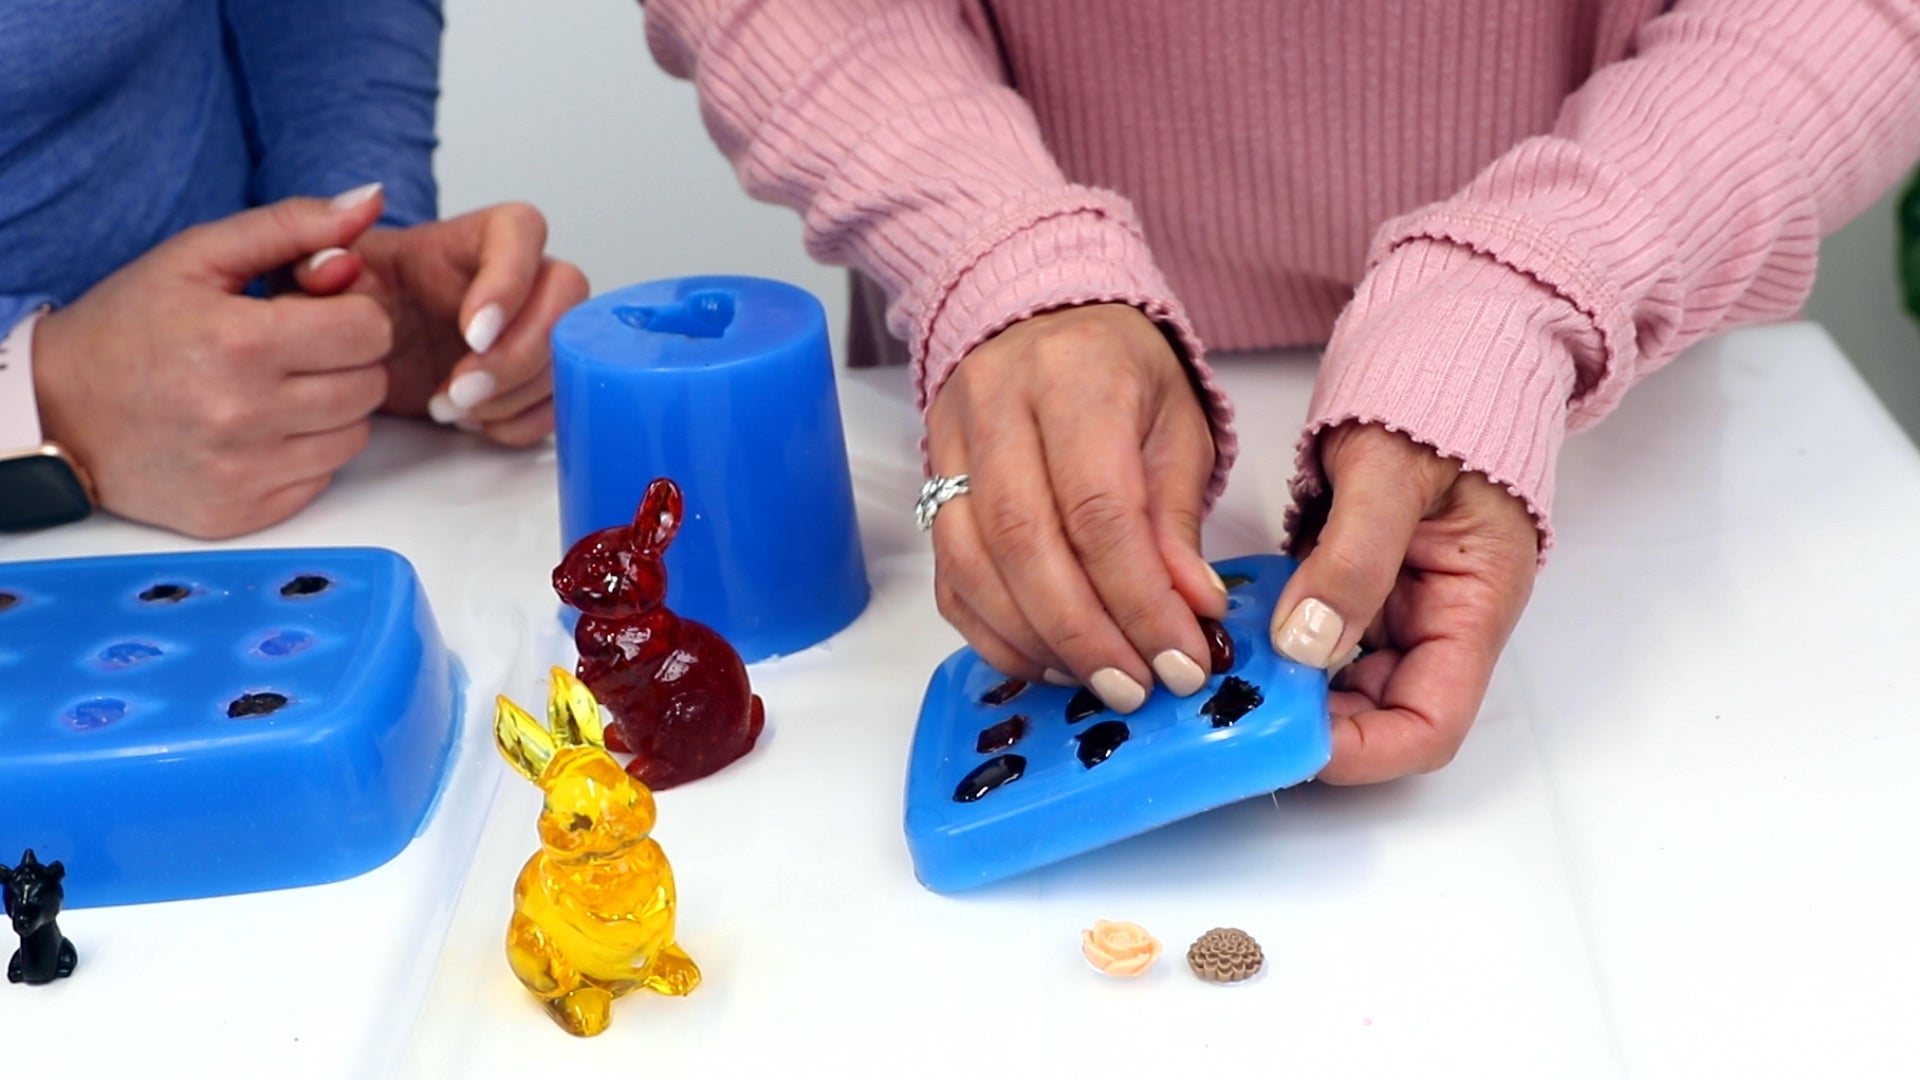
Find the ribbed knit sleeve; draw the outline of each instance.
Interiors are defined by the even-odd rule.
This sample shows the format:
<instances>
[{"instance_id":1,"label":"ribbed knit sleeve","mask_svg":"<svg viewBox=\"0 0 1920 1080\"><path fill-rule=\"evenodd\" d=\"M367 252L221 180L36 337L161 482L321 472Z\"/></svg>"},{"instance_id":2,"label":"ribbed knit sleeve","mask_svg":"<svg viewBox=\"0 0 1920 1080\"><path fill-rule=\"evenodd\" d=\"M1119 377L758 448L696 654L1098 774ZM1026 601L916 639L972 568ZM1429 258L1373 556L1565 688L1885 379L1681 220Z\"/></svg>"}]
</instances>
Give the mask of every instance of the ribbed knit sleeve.
<instances>
[{"instance_id":1,"label":"ribbed knit sleeve","mask_svg":"<svg viewBox=\"0 0 1920 1080\"><path fill-rule=\"evenodd\" d=\"M1201 380L1215 438L1214 496L1222 488L1236 450L1230 406L1206 368L1201 343L1149 253L1132 205L1111 191L1070 183L1051 157L1028 105L1006 84L993 39L977 6L955 0L648 0L645 6L649 47L665 71L696 82L707 128L753 197L795 208L803 215L808 251L821 262L860 268L888 292L888 328L910 347L923 412L965 354L997 332L1035 313L1104 300L1132 304L1156 319L1182 347Z\"/></svg>"},{"instance_id":2,"label":"ribbed knit sleeve","mask_svg":"<svg viewBox=\"0 0 1920 1080\"><path fill-rule=\"evenodd\" d=\"M1484 474L1526 500L1542 530L1542 554L1551 543L1552 476L1562 439L1607 415L1631 385L1703 337L1730 326L1791 317L1812 289L1818 242L1888 189L1920 155L1920 7L1911 0L1680 0L1671 12L1642 26L1633 57L1602 68L1567 100L1552 133L1527 140L1499 158L1454 197L1388 222L1377 234L1367 276L1335 329L1314 397L1293 491L1300 506L1326 496L1315 450L1319 432L1350 419L1385 423Z\"/></svg>"}]
</instances>

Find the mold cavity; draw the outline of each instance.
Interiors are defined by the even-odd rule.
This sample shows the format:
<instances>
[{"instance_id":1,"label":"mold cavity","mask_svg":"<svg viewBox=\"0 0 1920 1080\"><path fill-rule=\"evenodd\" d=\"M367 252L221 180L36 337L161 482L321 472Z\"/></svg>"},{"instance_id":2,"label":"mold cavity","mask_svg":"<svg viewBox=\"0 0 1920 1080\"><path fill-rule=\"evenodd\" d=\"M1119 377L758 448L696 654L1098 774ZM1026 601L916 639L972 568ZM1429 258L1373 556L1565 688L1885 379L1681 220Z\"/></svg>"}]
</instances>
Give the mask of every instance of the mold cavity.
<instances>
[{"instance_id":1,"label":"mold cavity","mask_svg":"<svg viewBox=\"0 0 1920 1080\"><path fill-rule=\"evenodd\" d=\"M269 715L288 704L288 698L281 694L269 691L242 694L226 706L226 715L230 718L245 718Z\"/></svg>"},{"instance_id":2,"label":"mold cavity","mask_svg":"<svg viewBox=\"0 0 1920 1080\"><path fill-rule=\"evenodd\" d=\"M1008 678L985 692L980 699L981 704L998 707L1007 703L1020 694L1028 685L1023 680Z\"/></svg>"},{"instance_id":3,"label":"mold cavity","mask_svg":"<svg viewBox=\"0 0 1920 1080\"><path fill-rule=\"evenodd\" d=\"M976 751L982 754L995 753L1009 748L1019 741L1027 732L1028 722L1026 716L1014 715L983 730L977 738Z\"/></svg>"},{"instance_id":4,"label":"mold cavity","mask_svg":"<svg viewBox=\"0 0 1920 1080\"><path fill-rule=\"evenodd\" d=\"M155 645L138 642L121 642L107 647L98 654L98 659L102 665L111 669L127 668L161 656L163 651Z\"/></svg>"},{"instance_id":5,"label":"mold cavity","mask_svg":"<svg viewBox=\"0 0 1920 1080\"><path fill-rule=\"evenodd\" d=\"M125 701L109 698L96 698L78 703L69 709L65 717L67 723L74 729L84 731L97 729L122 719L129 709Z\"/></svg>"},{"instance_id":6,"label":"mold cavity","mask_svg":"<svg viewBox=\"0 0 1920 1080\"><path fill-rule=\"evenodd\" d=\"M283 630L260 642L255 648L261 654L272 657L282 657L291 655L304 650L314 644L311 634L297 630Z\"/></svg>"},{"instance_id":7,"label":"mold cavity","mask_svg":"<svg viewBox=\"0 0 1920 1080\"><path fill-rule=\"evenodd\" d=\"M11 592L4 591L0 591L0 612L4 612L16 606L20 601L19 595Z\"/></svg>"},{"instance_id":8,"label":"mold cavity","mask_svg":"<svg viewBox=\"0 0 1920 1080\"><path fill-rule=\"evenodd\" d=\"M1090 769L1108 759L1118 747L1127 741L1130 736L1130 731L1126 724L1119 720L1107 720L1094 725L1077 737L1076 757L1084 767Z\"/></svg>"},{"instance_id":9,"label":"mold cavity","mask_svg":"<svg viewBox=\"0 0 1920 1080\"><path fill-rule=\"evenodd\" d=\"M1213 727L1221 728L1230 726L1264 703L1264 697L1258 688L1236 676L1228 676L1218 691L1201 707L1200 714L1211 717Z\"/></svg>"},{"instance_id":10,"label":"mold cavity","mask_svg":"<svg viewBox=\"0 0 1920 1080\"><path fill-rule=\"evenodd\" d=\"M1006 754L992 759L977 767L966 775L955 789L954 800L958 802L974 802L992 791L1018 779L1024 774L1027 759L1017 754Z\"/></svg>"},{"instance_id":11,"label":"mold cavity","mask_svg":"<svg viewBox=\"0 0 1920 1080\"><path fill-rule=\"evenodd\" d=\"M710 339L722 337L735 315L734 301L730 294L718 291L693 292L674 303L656 306L621 306L613 309L612 314L621 322L636 329Z\"/></svg>"},{"instance_id":12,"label":"mold cavity","mask_svg":"<svg viewBox=\"0 0 1920 1080\"><path fill-rule=\"evenodd\" d=\"M303 574L295 577L283 585L279 591L281 596L289 598L309 596L326 591L332 584L331 580L321 575Z\"/></svg>"},{"instance_id":13,"label":"mold cavity","mask_svg":"<svg viewBox=\"0 0 1920 1080\"><path fill-rule=\"evenodd\" d=\"M1230 590L1253 583L1256 578L1252 575L1241 573L1222 575L1222 581L1226 588Z\"/></svg>"},{"instance_id":14,"label":"mold cavity","mask_svg":"<svg viewBox=\"0 0 1920 1080\"><path fill-rule=\"evenodd\" d=\"M1204 617L1199 620L1199 624L1207 641L1211 674L1224 674L1232 668L1235 657L1233 640L1224 626L1218 621Z\"/></svg>"},{"instance_id":15,"label":"mold cavity","mask_svg":"<svg viewBox=\"0 0 1920 1080\"><path fill-rule=\"evenodd\" d=\"M1245 602L1240 596L1230 596L1227 605L1229 611L1236 611L1243 607Z\"/></svg>"},{"instance_id":16,"label":"mold cavity","mask_svg":"<svg viewBox=\"0 0 1920 1080\"><path fill-rule=\"evenodd\" d=\"M192 591L190 587L174 583L160 583L151 586L139 594L139 600L149 603L176 603L188 597Z\"/></svg>"},{"instance_id":17,"label":"mold cavity","mask_svg":"<svg viewBox=\"0 0 1920 1080\"><path fill-rule=\"evenodd\" d=\"M1069 725L1079 723L1100 712L1105 711L1105 705L1091 690L1083 687L1071 698L1066 707L1066 720Z\"/></svg>"}]
</instances>

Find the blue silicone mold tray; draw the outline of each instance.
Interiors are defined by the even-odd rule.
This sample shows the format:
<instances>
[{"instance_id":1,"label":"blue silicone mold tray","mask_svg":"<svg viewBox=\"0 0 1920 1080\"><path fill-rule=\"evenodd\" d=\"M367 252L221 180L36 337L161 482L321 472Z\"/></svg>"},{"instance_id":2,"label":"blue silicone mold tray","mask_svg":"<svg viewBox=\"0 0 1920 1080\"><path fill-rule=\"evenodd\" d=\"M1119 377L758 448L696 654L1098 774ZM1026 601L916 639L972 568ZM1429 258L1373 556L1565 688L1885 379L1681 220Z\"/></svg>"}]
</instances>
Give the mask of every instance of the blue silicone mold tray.
<instances>
[{"instance_id":1,"label":"blue silicone mold tray","mask_svg":"<svg viewBox=\"0 0 1920 1080\"><path fill-rule=\"evenodd\" d=\"M905 825L916 874L929 890L954 892L1004 879L1212 809L1307 781L1331 758L1325 673L1281 658L1269 645L1268 624L1283 585L1297 564L1281 556L1252 556L1214 564L1231 589L1225 625L1234 644L1234 665L1187 699L1158 688L1141 709L1124 716L1103 709L1071 720L1099 703L1075 690L1032 683L1005 697L1011 684L970 649L961 649L936 669L923 704L908 767ZM1247 704L1249 687L1259 693L1259 703L1232 719L1231 701Z\"/></svg>"},{"instance_id":2,"label":"blue silicone mold tray","mask_svg":"<svg viewBox=\"0 0 1920 1080\"><path fill-rule=\"evenodd\" d=\"M456 732L457 674L412 566L394 552L366 548L229 551L0 563L0 859L10 862L30 846L42 861L63 860L70 908L184 899L331 882L372 870L407 847L437 794Z\"/></svg>"}]
</instances>

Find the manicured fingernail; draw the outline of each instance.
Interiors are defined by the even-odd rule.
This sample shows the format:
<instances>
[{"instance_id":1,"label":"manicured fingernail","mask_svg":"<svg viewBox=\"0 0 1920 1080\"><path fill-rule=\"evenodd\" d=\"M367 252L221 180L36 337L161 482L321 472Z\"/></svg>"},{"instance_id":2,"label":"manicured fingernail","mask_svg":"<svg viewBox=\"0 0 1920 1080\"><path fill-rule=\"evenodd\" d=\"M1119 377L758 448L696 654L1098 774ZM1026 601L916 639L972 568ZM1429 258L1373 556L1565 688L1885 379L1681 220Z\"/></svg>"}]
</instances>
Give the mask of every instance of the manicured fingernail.
<instances>
[{"instance_id":1,"label":"manicured fingernail","mask_svg":"<svg viewBox=\"0 0 1920 1080\"><path fill-rule=\"evenodd\" d=\"M1133 712L1145 701L1146 691L1141 685L1123 672L1114 668L1104 668L1094 673L1089 680L1090 689L1110 708L1124 714Z\"/></svg>"},{"instance_id":2,"label":"manicured fingernail","mask_svg":"<svg viewBox=\"0 0 1920 1080\"><path fill-rule=\"evenodd\" d=\"M346 248L336 247L330 247L314 253L307 262L306 267L309 272L316 271L326 263L347 253Z\"/></svg>"},{"instance_id":3,"label":"manicured fingernail","mask_svg":"<svg viewBox=\"0 0 1920 1080\"><path fill-rule=\"evenodd\" d=\"M472 370L457 376L449 385L446 396L453 406L464 412L469 410L492 397L497 387L497 380L492 373L481 370Z\"/></svg>"},{"instance_id":4,"label":"manicured fingernail","mask_svg":"<svg viewBox=\"0 0 1920 1080\"><path fill-rule=\"evenodd\" d=\"M503 326L504 318L503 310L499 304L491 303L482 307L469 321L464 331L464 337L470 349L477 354L483 354L491 348L497 339Z\"/></svg>"},{"instance_id":5,"label":"manicured fingernail","mask_svg":"<svg viewBox=\"0 0 1920 1080\"><path fill-rule=\"evenodd\" d=\"M330 207L336 211L344 211L361 205L373 198L382 190L381 182L373 182L350 190L338 195L331 200Z\"/></svg>"},{"instance_id":6,"label":"manicured fingernail","mask_svg":"<svg viewBox=\"0 0 1920 1080\"><path fill-rule=\"evenodd\" d=\"M1185 697L1192 695L1205 686L1208 675L1194 660L1179 650L1169 649L1161 653L1152 660L1152 667L1162 684L1178 696Z\"/></svg>"},{"instance_id":7,"label":"manicured fingernail","mask_svg":"<svg viewBox=\"0 0 1920 1080\"><path fill-rule=\"evenodd\" d=\"M1212 582L1215 587L1222 595L1226 595L1229 591L1221 575L1209 564L1206 568Z\"/></svg>"},{"instance_id":8,"label":"manicured fingernail","mask_svg":"<svg viewBox=\"0 0 1920 1080\"><path fill-rule=\"evenodd\" d=\"M1275 650L1295 662L1323 669L1329 664L1344 628L1344 620L1332 607L1317 599L1310 598L1300 602L1272 631L1272 643Z\"/></svg>"},{"instance_id":9,"label":"manicured fingernail","mask_svg":"<svg viewBox=\"0 0 1920 1080\"><path fill-rule=\"evenodd\" d=\"M1074 687L1080 684L1071 675L1049 668L1043 671L1043 681L1055 686L1064 687Z\"/></svg>"},{"instance_id":10,"label":"manicured fingernail","mask_svg":"<svg viewBox=\"0 0 1920 1080\"><path fill-rule=\"evenodd\" d=\"M442 424L451 424L463 417L463 411L453 404L446 394L436 394L428 401L428 411L431 418L436 422Z\"/></svg>"}]
</instances>

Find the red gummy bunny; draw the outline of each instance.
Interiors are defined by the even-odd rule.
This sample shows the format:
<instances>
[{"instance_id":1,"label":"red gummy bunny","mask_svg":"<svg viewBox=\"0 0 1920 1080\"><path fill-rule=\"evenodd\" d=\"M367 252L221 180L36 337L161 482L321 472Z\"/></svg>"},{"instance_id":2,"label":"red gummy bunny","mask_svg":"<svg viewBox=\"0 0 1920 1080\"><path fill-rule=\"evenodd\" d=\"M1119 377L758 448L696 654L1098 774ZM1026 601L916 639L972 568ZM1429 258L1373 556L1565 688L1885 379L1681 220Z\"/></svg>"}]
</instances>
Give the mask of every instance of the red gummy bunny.
<instances>
[{"instance_id":1,"label":"red gummy bunny","mask_svg":"<svg viewBox=\"0 0 1920 1080\"><path fill-rule=\"evenodd\" d=\"M764 726L764 703L752 693L744 663L724 638L702 623L678 618L663 605L667 585L662 557L681 523L683 504L679 488L664 477L649 483L632 523L600 530L576 541L553 574L553 585L563 602L582 613L574 635L580 658L576 673L613 716L605 734L608 749L635 755L626 771L650 789L661 790L708 776L748 753Z\"/></svg>"}]
</instances>

